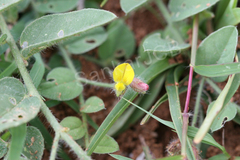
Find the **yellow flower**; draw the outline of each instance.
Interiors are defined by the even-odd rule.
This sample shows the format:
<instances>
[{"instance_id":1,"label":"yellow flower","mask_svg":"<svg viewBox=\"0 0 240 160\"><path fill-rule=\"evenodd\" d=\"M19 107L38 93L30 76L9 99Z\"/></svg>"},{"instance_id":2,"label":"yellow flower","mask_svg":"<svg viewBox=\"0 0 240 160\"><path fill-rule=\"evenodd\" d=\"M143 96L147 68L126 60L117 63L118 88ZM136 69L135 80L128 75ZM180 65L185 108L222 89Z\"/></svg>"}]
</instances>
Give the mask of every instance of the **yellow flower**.
<instances>
[{"instance_id":1,"label":"yellow flower","mask_svg":"<svg viewBox=\"0 0 240 160\"><path fill-rule=\"evenodd\" d=\"M114 69L113 74L113 78L116 84L115 85L116 95L119 96L125 91L126 87L126 86L130 85L134 78L134 71L130 64L126 63L124 63L119 65Z\"/></svg>"}]
</instances>

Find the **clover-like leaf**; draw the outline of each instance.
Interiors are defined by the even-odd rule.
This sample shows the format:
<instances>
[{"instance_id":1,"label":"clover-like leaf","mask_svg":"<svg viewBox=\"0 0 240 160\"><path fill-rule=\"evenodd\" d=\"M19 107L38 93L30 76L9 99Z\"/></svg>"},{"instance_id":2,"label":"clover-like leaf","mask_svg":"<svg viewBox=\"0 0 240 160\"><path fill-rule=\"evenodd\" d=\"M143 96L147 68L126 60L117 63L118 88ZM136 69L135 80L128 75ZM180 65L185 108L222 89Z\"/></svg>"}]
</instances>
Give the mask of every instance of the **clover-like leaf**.
<instances>
[{"instance_id":1,"label":"clover-like leaf","mask_svg":"<svg viewBox=\"0 0 240 160\"><path fill-rule=\"evenodd\" d=\"M0 158L1 158L7 153L8 147L8 143L3 140L0 138L0 152L1 150L0 154Z\"/></svg>"},{"instance_id":2,"label":"clover-like leaf","mask_svg":"<svg viewBox=\"0 0 240 160\"><path fill-rule=\"evenodd\" d=\"M59 14L55 14L44 16L34 21L25 28L21 35L20 40L20 45L23 49L22 48L22 53L25 58L27 58L36 53L60 41L74 36L75 35L88 30L105 24L116 18L116 16L112 13L104 10L96 9L85 9L78 11Z\"/></svg>"},{"instance_id":3,"label":"clover-like leaf","mask_svg":"<svg viewBox=\"0 0 240 160\"><path fill-rule=\"evenodd\" d=\"M44 140L42 135L40 131L36 128L32 126L28 126L27 129L26 137L25 141L25 145L23 149L22 154L30 160L41 160L42 158L44 147Z\"/></svg>"},{"instance_id":4,"label":"clover-like leaf","mask_svg":"<svg viewBox=\"0 0 240 160\"><path fill-rule=\"evenodd\" d=\"M74 37L70 39L66 42L64 44L67 50L71 53L76 54L80 54L85 53L89 51L102 44L107 38L107 34L104 29L103 27L99 27L92 29L82 33L80 36L76 37Z\"/></svg>"},{"instance_id":5,"label":"clover-like leaf","mask_svg":"<svg viewBox=\"0 0 240 160\"><path fill-rule=\"evenodd\" d=\"M102 101L103 100L95 96L91 96L93 97L88 98L84 105L82 106L80 111L86 113L92 113L97 112L105 108L104 106L104 102Z\"/></svg>"},{"instance_id":6,"label":"clover-like leaf","mask_svg":"<svg viewBox=\"0 0 240 160\"><path fill-rule=\"evenodd\" d=\"M67 133L75 140L82 138L85 134L85 130L84 130L82 122L79 118L71 116L64 118L61 122L60 124L64 127L67 127L68 129Z\"/></svg>"},{"instance_id":7,"label":"clover-like leaf","mask_svg":"<svg viewBox=\"0 0 240 160\"><path fill-rule=\"evenodd\" d=\"M47 76L46 80L48 81L46 82L41 83L38 89L42 96L43 95L45 97L56 100L60 100L63 101L72 99L81 94L83 88L82 84L77 81L74 74L70 69L62 67L58 67L58 68L53 69Z\"/></svg>"},{"instance_id":8,"label":"clover-like leaf","mask_svg":"<svg viewBox=\"0 0 240 160\"><path fill-rule=\"evenodd\" d=\"M0 119L0 132L4 130L9 128L18 126L24 123L28 122L36 116L40 109L41 104L39 99L36 97L27 97L29 98L25 98L13 108L2 116Z\"/></svg>"}]
</instances>

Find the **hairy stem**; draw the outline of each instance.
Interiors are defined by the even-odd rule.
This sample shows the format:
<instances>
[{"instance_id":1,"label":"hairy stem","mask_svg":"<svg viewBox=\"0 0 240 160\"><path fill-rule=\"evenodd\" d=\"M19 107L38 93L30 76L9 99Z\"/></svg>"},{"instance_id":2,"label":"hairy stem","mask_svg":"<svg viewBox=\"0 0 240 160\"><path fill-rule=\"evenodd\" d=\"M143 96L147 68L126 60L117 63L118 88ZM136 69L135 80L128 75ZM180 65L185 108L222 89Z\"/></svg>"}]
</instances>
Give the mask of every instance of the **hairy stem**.
<instances>
[{"instance_id":1,"label":"hairy stem","mask_svg":"<svg viewBox=\"0 0 240 160\"><path fill-rule=\"evenodd\" d=\"M60 134L58 133L56 133L54 138L52 147L50 156L50 160L55 160L58 147L58 145L60 138Z\"/></svg>"},{"instance_id":2,"label":"hairy stem","mask_svg":"<svg viewBox=\"0 0 240 160\"><path fill-rule=\"evenodd\" d=\"M163 15L163 16L167 22L168 26L172 32L175 36L174 38L180 43L184 43L184 41L182 37L174 25L174 24L171 19L171 17L167 8L163 2L162 0L156 0L156 3L158 7Z\"/></svg>"},{"instance_id":3,"label":"hairy stem","mask_svg":"<svg viewBox=\"0 0 240 160\"><path fill-rule=\"evenodd\" d=\"M193 68L195 65L196 54L197 50L198 32L198 14L194 16L193 29L192 45L191 54L190 70L189 73L188 87L186 100L183 115L183 121L182 138L182 144L181 153L184 157L184 160L187 159L186 154L186 146L187 136L188 120L189 116L188 112L190 99L191 93L192 84L193 72Z\"/></svg>"},{"instance_id":4,"label":"hairy stem","mask_svg":"<svg viewBox=\"0 0 240 160\"><path fill-rule=\"evenodd\" d=\"M92 85L100 87L109 88L114 88L114 83L110 84L109 83L105 83L94 81L89 80L84 78L78 77L78 80L83 83Z\"/></svg>"},{"instance_id":5,"label":"hairy stem","mask_svg":"<svg viewBox=\"0 0 240 160\"><path fill-rule=\"evenodd\" d=\"M6 40L11 50L12 54L20 72L25 84L28 91L29 95L38 97L41 102L41 110L42 112L45 116L47 120L53 128L55 132L60 132L61 135L61 126L53 115L49 109L43 101L40 94L38 92L34 85L30 76L25 66L23 59L19 50L11 34L3 17L1 13L0 15L0 27L3 33L7 34L7 40ZM75 148L72 148L80 158L87 159L85 160L90 159L82 149L79 146ZM63 134L66 135L62 138L69 144L76 142L68 135Z\"/></svg>"},{"instance_id":6,"label":"hairy stem","mask_svg":"<svg viewBox=\"0 0 240 160\"><path fill-rule=\"evenodd\" d=\"M81 78L80 78L78 74L77 71L74 66L70 58L70 57L64 48L65 47L63 47L59 45L59 47L63 56L65 61L66 61L68 67L73 71L76 76L78 76L77 78L79 79L83 79ZM87 149L89 142L89 140L88 129L86 114L80 111L80 114L82 118L83 126L83 127L85 131L85 145ZM80 105L79 109L84 103L84 98L82 94L80 94L79 97L80 104L78 105ZM89 81L91 82L94 84L93 81ZM90 80L86 80L88 81Z\"/></svg>"}]
</instances>

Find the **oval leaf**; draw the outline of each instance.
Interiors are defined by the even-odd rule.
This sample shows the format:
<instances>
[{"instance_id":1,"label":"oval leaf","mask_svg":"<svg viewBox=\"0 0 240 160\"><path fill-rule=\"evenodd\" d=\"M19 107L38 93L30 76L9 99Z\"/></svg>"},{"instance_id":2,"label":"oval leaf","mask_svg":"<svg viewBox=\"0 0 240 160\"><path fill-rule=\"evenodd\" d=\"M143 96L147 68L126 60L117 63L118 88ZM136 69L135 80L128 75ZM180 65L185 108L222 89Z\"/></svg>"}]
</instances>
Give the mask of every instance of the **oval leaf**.
<instances>
[{"instance_id":1,"label":"oval leaf","mask_svg":"<svg viewBox=\"0 0 240 160\"><path fill-rule=\"evenodd\" d=\"M213 132L222 128L226 122L231 121L235 116L237 112L236 106L237 107L239 106L234 103L230 103L232 102L229 103L225 106L224 107L218 114L212 123L211 127L210 128L212 131ZM210 111L212 107L215 102L214 100L213 102L211 102L208 108L207 113L209 113L209 111Z\"/></svg>"},{"instance_id":2,"label":"oval leaf","mask_svg":"<svg viewBox=\"0 0 240 160\"><path fill-rule=\"evenodd\" d=\"M99 47L99 57L103 60L110 60L114 58L115 57L123 57L128 58L133 54L135 47L135 39L133 34L126 24L125 24L123 20L119 19L119 20L112 22L108 27L108 37L106 41Z\"/></svg>"},{"instance_id":3,"label":"oval leaf","mask_svg":"<svg viewBox=\"0 0 240 160\"><path fill-rule=\"evenodd\" d=\"M156 33L145 39L145 41L143 43L143 47L145 52L153 52L157 54L163 53L165 57L166 56L172 56L172 58L175 54L176 53L186 49L190 47L190 45L185 43L182 43L182 44L170 38L164 38L166 39L161 38L161 34L160 33Z\"/></svg>"},{"instance_id":4,"label":"oval leaf","mask_svg":"<svg viewBox=\"0 0 240 160\"><path fill-rule=\"evenodd\" d=\"M82 123L80 119L76 117L70 116L71 117L67 117L62 120L60 124L64 127L70 128L69 129L69 131L67 133L75 140L82 138L85 134L85 129L84 131Z\"/></svg>"},{"instance_id":5,"label":"oval leaf","mask_svg":"<svg viewBox=\"0 0 240 160\"><path fill-rule=\"evenodd\" d=\"M0 12L2 12L10 7L15 5L21 1L22 0L1 0L0 5Z\"/></svg>"},{"instance_id":6,"label":"oval leaf","mask_svg":"<svg viewBox=\"0 0 240 160\"><path fill-rule=\"evenodd\" d=\"M130 12L138 7L139 7L146 2L148 1L146 0L121 0L120 3L122 9L126 14Z\"/></svg>"},{"instance_id":7,"label":"oval leaf","mask_svg":"<svg viewBox=\"0 0 240 160\"><path fill-rule=\"evenodd\" d=\"M189 17L203 11L204 10L212 6L217 2L220 0L204 0L198 1L194 0L171 0L169 3L169 8L171 12L172 18L171 16L172 21L179 21Z\"/></svg>"},{"instance_id":8,"label":"oval leaf","mask_svg":"<svg viewBox=\"0 0 240 160\"><path fill-rule=\"evenodd\" d=\"M74 37L69 40L68 41L64 43L66 49L71 53L76 54L80 54L85 53L95 48L103 43L107 38L107 34L104 29L103 27L99 27L92 29L88 31L84 32L78 37Z\"/></svg>"},{"instance_id":9,"label":"oval leaf","mask_svg":"<svg viewBox=\"0 0 240 160\"><path fill-rule=\"evenodd\" d=\"M28 126L30 127L27 127L27 132L25 141L25 145L23 149L22 154L30 160L41 160L42 158L44 147L44 140L42 135L40 131L36 128L32 126Z\"/></svg>"},{"instance_id":10,"label":"oval leaf","mask_svg":"<svg viewBox=\"0 0 240 160\"><path fill-rule=\"evenodd\" d=\"M105 102L101 101L103 100L95 96L91 96L93 97L88 98L84 105L82 106L80 111L86 113L92 113L97 112L105 108L104 103Z\"/></svg>"},{"instance_id":11,"label":"oval leaf","mask_svg":"<svg viewBox=\"0 0 240 160\"><path fill-rule=\"evenodd\" d=\"M111 137L107 135L105 135L100 142L96 148L95 147L94 153L104 154L105 153L111 153L119 150L119 147L117 142ZM91 140L93 138L92 136Z\"/></svg>"},{"instance_id":12,"label":"oval leaf","mask_svg":"<svg viewBox=\"0 0 240 160\"><path fill-rule=\"evenodd\" d=\"M196 60L196 65L203 65L220 64L229 63L233 62L233 59L235 55L237 42L238 36L238 32L235 26L226 26L216 31L207 37L200 45L197 51ZM214 79L215 81L220 82L226 80L226 76L222 77L219 77Z\"/></svg>"},{"instance_id":13,"label":"oval leaf","mask_svg":"<svg viewBox=\"0 0 240 160\"><path fill-rule=\"evenodd\" d=\"M0 150L1 150L0 154L0 158L3 158L1 157L5 156L6 152L7 154L8 148L8 143L3 140L0 138Z\"/></svg>"},{"instance_id":14,"label":"oval leaf","mask_svg":"<svg viewBox=\"0 0 240 160\"><path fill-rule=\"evenodd\" d=\"M38 12L45 13L50 13L65 12L73 9L77 6L78 0L71 0L63 1L49 0L45 1L47 0L34 0L33 2L34 10L35 8Z\"/></svg>"},{"instance_id":15,"label":"oval leaf","mask_svg":"<svg viewBox=\"0 0 240 160\"><path fill-rule=\"evenodd\" d=\"M21 35L20 40L20 44L22 48L22 53L25 58L29 57L33 54L38 52L49 46L53 45L55 43L73 36L77 34L88 30L95 27L103 25L117 17L114 14L110 12L98 9L83 9L83 10L72 12L60 14L56 14L44 16L34 21L25 28Z\"/></svg>"},{"instance_id":16,"label":"oval leaf","mask_svg":"<svg viewBox=\"0 0 240 160\"><path fill-rule=\"evenodd\" d=\"M4 130L9 128L18 126L24 123L28 122L36 116L40 109L41 104L39 99L36 97L29 97L24 99L8 112L3 115L2 116L0 119L0 132L2 132Z\"/></svg>"},{"instance_id":17,"label":"oval leaf","mask_svg":"<svg viewBox=\"0 0 240 160\"><path fill-rule=\"evenodd\" d=\"M53 69L47 76L47 82L43 82L42 85L41 83L38 89L42 96L43 95L45 97L56 100L62 100L60 101L68 100L72 99L81 94L81 93L83 89L82 84L79 83L76 79L74 74L70 69L62 67L60 67Z\"/></svg>"},{"instance_id":18,"label":"oval leaf","mask_svg":"<svg viewBox=\"0 0 240 160\"><path fill-rule=\"evenodd\" d=\"M1 112L0 113L0 117L1 117L7 113L13 108L23 99L26 94L25 88L24 87L22 83L18 80L14 78L7 77L0 80L0 108Z\"/></svg>"}]
</instances>

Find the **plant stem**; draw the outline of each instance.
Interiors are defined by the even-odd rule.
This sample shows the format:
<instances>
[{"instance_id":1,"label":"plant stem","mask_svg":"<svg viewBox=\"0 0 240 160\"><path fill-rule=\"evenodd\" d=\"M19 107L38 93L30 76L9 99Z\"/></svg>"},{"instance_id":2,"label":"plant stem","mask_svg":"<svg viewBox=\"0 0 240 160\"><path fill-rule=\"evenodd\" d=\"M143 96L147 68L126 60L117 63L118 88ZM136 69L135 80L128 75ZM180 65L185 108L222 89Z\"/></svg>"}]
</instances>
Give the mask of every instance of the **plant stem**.
<instances>
[{"instance_id":1,"label":"plant stem","mask_svg":"<svg viewBox=\"0 0 240 160\"><path fill-rule=\"evenodd\" d=\"M85 131L85 137L84 135L85 143L85 147L87 148L89 144L90 141L89 140L88 127L86 113L81 112L82 119L83 123L83 127ZM82 94L79 96L80 102L80 108L84 103L84 98Z\"/></svg>"},{"instance_id":2,"label":"plant stem","mask_svg":"<svg viewBox=\"0 0 240 160\"><path fill-rule=\"evenodd\" d=\"M206 82L219 94L223 91L215 84L217 83L214 83L211 79L207 78L206 77Z\"/></svg>"},{"instance_id":3,"label":"plant stem","mask_svg":"<svg viewBox=\"0 0 240 160\"><path fill-rule=\"evenodd\" d=\"M108 84L110 83L105 83L94 81L89 80L84 78L78 77L78 79L80 82L92 85L100 87L109 88L114 88L114 83Z\"/></svg>"},{"instance_id":4,"label":"plant stem","mask_svg":"<svg viewBox=\"0 0 240 160\"><path fill-rule=\"evenodd\" d=\"M58 147L59 139L60 139L60 135L57 131L56 133L53 141L53 143L51 151L50 158L49 160L55 160L56 155Z\"/></svg>"},{"instance_id":5,"label":"plant stem","mask_svg":"<svg viewBox=\"0 0 240 160\"><path fill-rule=\"evenodd\" d=\"M197 93L197 97L194 109L194 113L192 123L193 128L195 125L196 127L197 119L198 115L200 106L200 102L203 89L204 81L205 83L205 78L203 77L200 83L199 88Z\"/></svg>"},{"instance_id":6,"label":"plant stem","mask_svg":"<svg viewBox=\"0 0 240 160\"><path fill-rule=\"evenodd\" d=\"M180 43L184 43L184 41L182 37L178 31L175 27L173 21L172 23L171 17L168 10L167 9L167 8L163 2L161 1L163 0L156 0L156 3L158 7L163 15L163 16L167 22L170 29L174 35L175 37L174 36L175 40L176 40Z\"/></svg>"},{"instance_id":7,"label":"plant stem","mask_svg":"<svg viewBox=\"0 0 240 160\"><path fill-rule=\"evenodd\" d=\"M185 160L187 159L186 154L186 144L187 138L188 120L189 116L188 112L190 99L191 93L192 84L193 72L193 68L195 65L195 61L197 49L198 31L198 14L194 16L193 29L192 45L191 54L190 70L189 73L188 87L187 94L184 111L183 114L183 119L182 136L181 154L183 155L184 159Z\"/></svg>"},{"instance_id":8,"label":"plant stem","mask_svg":"<svg viewBox=\"0 0 240 160\"><path fill-rule=\"evenodd\" d=\"M7 40L6 40L11 50L12 54L20 72L25 84L27 89L28 89L29 95L38 97L41 103L41 110L42 112L45 116L47 120L53 128L55 132L60 132L61 135L61 126L53 115L49 109L43 101L40 94L38 92L34 85L30 76L25 66L23 59L19 50L12 36L2 15L1 13L0 15L0 27L3 33L7 34ZM81 152L79 153L81 154L75 153L79 155L79 159L80 158L90 159L82 149L78 146L78 147L72 149L77 152ZM76 142L68 135L65 135L63 139L69 144Z\"/></svg>"},{"instance_id":9,"label":"plant stem","mask_svg":"<svg viewBox=\"0 0 240 160\"><path fill-rule=\"evenodd\" d=\"M68 67L74 72L75 76L78 76L77 78L79 79L83 79L81 78L80 78L78 74L77 71L74 66L70 58L70 57L64 48L64 46L63 48L60 44L59 47L63 56L65 61L66 61ZM85 144L86 148L88 147L89 143L89 138L87 125L87 121L86 114L82 112L80 112L80 113L82 117L83 127L85 131ZM84 104L84 98L82 94L80 94L79 97L80 105L79 103L80 107ZM87 81L89 81L88 79Z\"/></svg>"}]
</instances>

